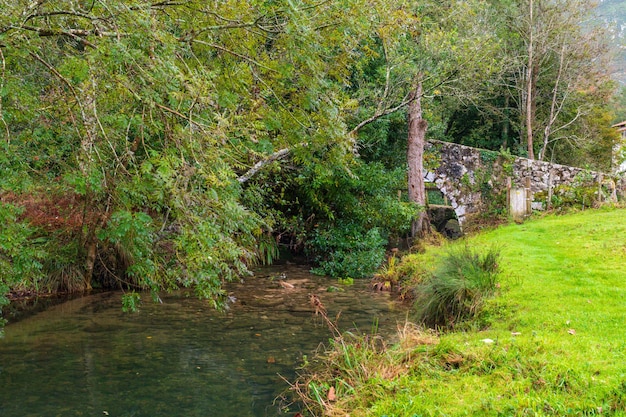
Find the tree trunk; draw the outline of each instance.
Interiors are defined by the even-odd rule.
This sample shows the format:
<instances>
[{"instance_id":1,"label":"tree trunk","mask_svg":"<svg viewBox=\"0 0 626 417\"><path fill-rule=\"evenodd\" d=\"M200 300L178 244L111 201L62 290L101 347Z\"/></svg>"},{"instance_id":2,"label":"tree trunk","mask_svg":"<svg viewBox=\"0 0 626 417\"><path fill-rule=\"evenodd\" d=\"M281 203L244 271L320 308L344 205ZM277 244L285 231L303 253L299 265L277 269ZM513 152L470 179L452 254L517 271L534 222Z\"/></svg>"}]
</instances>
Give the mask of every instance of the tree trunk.
<instances>
[{"instance_id":1,"label":"tree trunk","mask_svg":"<svg viewBox=\"0 0 626 417\"><path fill-rule=\"evenodd\" d=\"M564 68L565 50L565 45L562 45L559 57L559 65L554 87L552 93L552 98L549 117L544 130L543 144L539 153L539 160L543 161L545 157L548 148L550 136L552 133L552 128L562 108L562 103L557 103L562 73Z\"/></svg>"},{"instance_id":2,"label":"tree trunk","mask_svg":"<svg viewBox=\"0 0 626 417\"><path fill-rule=\"evenodd\" d=\"M81 151L79 155L79 167L86 183L89 184L88 176L89 178L94 162L94 151L98 135L99 127L96 98L97 92L97 86L95 76L92 69L90 67L90 78L82 92L84 96L82 112L83 122L85 131L81 140ZM93 276L97 250L96 224L91 223L96 220L88 214L93 211L95 203L95 197L93 191L89 185L87 185L85 193L84 198L85 198L82 221L84 253L85 253L84 266L84 283L86 291L92 289L91 283Z\"/></svg>"},{"instance_id":3,"label":"tree trunk","mask_svg":"<svg viewBox=\"0 0 626 417\"><path fill-rule=\"evenodd\" d=\"M501 149L505 150L509 148L510 116L509 105L510 107L510 100L508 95L505 96L504 111L504 120L502 126L502 130L501 134L502 144Z\"/></svg>"},{"instance_id":4,"label":"tree trunk","mask_svg":"<svg viewBox=\"0 0 626 417\"><path fill-rule=\"evenodd\" d=\"M534 29L533 8L533 0L530 0L529 5L529 29L528 50L526 94L526 116L525 121L528 157L530 159L534 159L533 129L534 113L535 89L536 83L534 69L534 38L533 33Z\"/></svg>"},{"instance_id":5,"label":"tree trunk","mask_svg":"<svg viewBox=\"0 0 626 417\"><path fill-rule=\"evenodd\" d=\"M408 173L408 193L410 201L416 203L424 208L413 222L411 234L413 238L417 238L422 237L430 231L429 221L427 213L425 209L426 203L426 193L424 179L423 158L427 123L422 117L422 109L421 105L422 91L422 84L420 80L417 84L412 94L412 98L409 105L408 124L408 142L407 151Z\"/></svg>"},{"instance_id":6,"label":"tree trunk","mask_svg":"<svg viewBox=\"0 0 626 417\"><path fill-rule=\"evenodd\" d=\"M89 237L85 245L86 254L85 259L84 285L86 290L90 291L92 288L91 282L93 277L95 263L97 251L97 242L96 237L94 232L93 236Z\"/></svg>"}]
</instances>

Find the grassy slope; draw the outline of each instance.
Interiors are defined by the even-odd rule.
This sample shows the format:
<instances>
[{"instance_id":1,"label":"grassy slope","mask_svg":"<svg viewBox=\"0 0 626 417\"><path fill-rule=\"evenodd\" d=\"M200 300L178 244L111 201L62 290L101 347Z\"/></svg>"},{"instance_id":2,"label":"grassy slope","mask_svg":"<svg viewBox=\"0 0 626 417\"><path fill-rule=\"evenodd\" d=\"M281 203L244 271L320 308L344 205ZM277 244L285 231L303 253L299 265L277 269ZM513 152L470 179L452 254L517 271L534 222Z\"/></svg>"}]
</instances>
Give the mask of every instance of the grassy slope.
<instances>
[{"instance_id":1,"label":"grassy slope","mask_svg":"<svg viewBox=\"0 0 626 417\"><path fill-rule=\"evenodd\" d=\"M566 216L542 218L519 225L511 225L470 238L463 242L474 248L496 245L502 248L502 291L488 306L486 318L490 323L488 330L450 334L442 337L437 346L413 346L413 359L406 363L407 373L393 380L371 380L357 391L372 401L352 403L352 416L363 415L371 416L484 415L626 415L626 282L626 210L588 211ZM433 248L431 253L411 258L412 263L427 260L443 248ZM496 342L491 344L481 341L488 338Z\"/></svg>"}]
</instances>

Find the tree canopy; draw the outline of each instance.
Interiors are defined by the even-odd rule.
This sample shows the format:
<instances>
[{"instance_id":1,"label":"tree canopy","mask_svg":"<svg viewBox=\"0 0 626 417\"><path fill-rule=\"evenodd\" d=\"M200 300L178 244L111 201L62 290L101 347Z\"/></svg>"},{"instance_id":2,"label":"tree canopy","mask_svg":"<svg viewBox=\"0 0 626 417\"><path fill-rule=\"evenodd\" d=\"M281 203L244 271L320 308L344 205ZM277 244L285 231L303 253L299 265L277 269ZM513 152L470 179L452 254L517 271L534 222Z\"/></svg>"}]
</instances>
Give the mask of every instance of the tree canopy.
<instances>
[{"instance_id":1,"label":"tree canopy","mask_svg":"<svg viewBox=\"0 0 626 417\"><path fill-rule=\"evenodd\" d=\"M602 162L615 139L602 128L611 115L605 104L614 87L594 63L603 50L596 34L582 29L580 16L569 7L576 1L562 0L568 7L553 9L556 26L548 44L529 57L527 1L491 2L485 0L392 2L385 0L289 1L79 1L73 0L22 2L0 0L0 214L0 291L39 288L72 291L96 286L153 291L188 286L219 306L223 282L247 274L251 265L276 258L278 243L306 252L327 274L365 276L381 262L387 240L407 233L419 207L396 193L406 187L406 111L419 82L430 137L498 149L523 150L526 97L532 97L534 146L541 156L564 162ZM131 309L138 297L131 292L124 302ZM349 259L372 259L367 267ZM591 159L589 149L603 149Z\"/></svg>"}]
</instances>

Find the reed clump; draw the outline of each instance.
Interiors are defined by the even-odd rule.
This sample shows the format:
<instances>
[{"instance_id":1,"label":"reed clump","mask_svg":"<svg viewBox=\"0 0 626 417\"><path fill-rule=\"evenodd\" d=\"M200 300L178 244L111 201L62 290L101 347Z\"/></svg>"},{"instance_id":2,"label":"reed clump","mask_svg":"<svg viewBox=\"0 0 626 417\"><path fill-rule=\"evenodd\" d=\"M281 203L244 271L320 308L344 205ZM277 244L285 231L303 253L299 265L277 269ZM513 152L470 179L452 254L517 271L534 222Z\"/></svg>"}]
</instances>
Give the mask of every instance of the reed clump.
<instances>
[{"instance_id":1,"label":"reed clump","mask_svg":"<svg viewBox=\"0 0 626 417\"><path fill-rule=\"evenodd\" d=\"M310 295L310 304L316 316L320 316L332 334L327 345L321 345L311 361L306 360L301 369L301 373L295 382L290 382L289 394L282 399L289 397L300 403L313 416L347 416L359 405L354 402L357 398L360 406L365 407L379 396L385 396L385 390L379 385L387 381L394 381L410 372L415 364L416 357L422 356L424 362L430 362L429 357L440 340L435 331L425 330L414 324L407 322L398 328L397 336L389 343L376 333L376 326L368 333L361 333L357 330L341 332L335 322L330 318L322 301L317 295Z\"/></svg>"},{"instance_id":2,"label":"reed clump","mask_svg":"<svg viewBox=\"0 0 626 417\"><path fill-rule=\"evenodd\" d=\"M483 254L466 246L451 248L442 258L437 268L417 285L414 289L416 296L415 304L418 321L429 327L446 328L452 328L465 321L473 319L482 309L486 300L493 295L498 287L497 279L500 271L499 266L500 251L496 248L489 249Z\"/></svg>"}]
</instances>

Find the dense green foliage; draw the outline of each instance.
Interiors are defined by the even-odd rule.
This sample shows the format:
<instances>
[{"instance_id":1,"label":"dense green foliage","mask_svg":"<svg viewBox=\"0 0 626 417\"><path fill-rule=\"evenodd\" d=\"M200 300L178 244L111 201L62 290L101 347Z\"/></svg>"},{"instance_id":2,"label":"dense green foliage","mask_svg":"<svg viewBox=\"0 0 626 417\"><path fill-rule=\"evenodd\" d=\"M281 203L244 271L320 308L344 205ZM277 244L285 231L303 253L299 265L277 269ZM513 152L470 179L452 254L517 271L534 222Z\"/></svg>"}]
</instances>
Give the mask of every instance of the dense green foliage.
<instances>
[{"instance_id":1,"label":"dense green foliage","mask_svg":"<svg viewBox=\"0 0 626 417\"><path fill-rule=\"evenodd\" d=\"M319 265L319 272L346 277L367 276L381 263L387 241L404 235L419 208L397 192L406 188L406 104L416 81L424 86L422 101L431 137L517 152L521 147L525 45L521 28L512 25L524 16L525 2L452 1L293 1L149 2L141 0L84 3L72 0L25 2L0 1L0 197L5 223L1 232L15 239L0 246L2 293L23 287L71 292L98 286L130 289L125 306L131 309L137 299L132 291L140 289L158 290L188 286L220 306L222 282L247 274L252 264L275 260L278 244L306 254ZM557 95L563 137L549 143L550 159L605 168L616 136L605 125L612 119L606 103L613 87L589 54L604 56L599 36L584 37L578 18L586 17L586 7L579 14L550 14L555 21L568 21L555 31L538 69L537 133L550 113L550 98ZM567 71L558 73L559 51L567 51Z\"/></svg>"},{"instance_id":2,"label":"dense green foliage","mask_svg":"<svg viewBox=\"0 0 626 417\"><path fill-rule=\"evenodd\" d=\"M30 208L15 222L41 226L39 238L50 244L48 276L63 277L65 289L74 290L95 285L158 289L182 285L195 287L200 295L219 301L221 282L242 274L261 256L257 243L272 226L241 203L242 187L237 179L253 161L284 146L294 146L293 159L312 169L328 164L341 169L350 146L341 117L348 103L336 86L345 76L345 66L351 55L350 43L334 48L335 38L346 29L340 3L316 7L228 2L210 6L192 2L166 4L111 2L82 6L73 2L41 2L31 5L4 3L0 31L2 50L2 108L4 158L1 162L3 199ZM338 24L323 30L317 28L337 19Z\"/></svg>"},{"instance_id":3,"label":"dense green foliage","mask_svg":"<svg viewBox=\"0 0 626 417\"><path fill-rule=\"evenodd\" d=\"M300 169L296 176L283 172L262 174L250 182L246 188L243 201L269 221L280 242L296 252L302 252L319 266L314 272L335 277L361 277L370 276L382 262L389 237L400 236L406 232L418 208L406 200L406 192L403 199L398 197L398 191L406 188L405 170L400 168L390 169L377 162L366 162L362 160L340 168L318 166Z\"/></svg>"},{"instance_id":4,"label":"dense green foliage","mask_svg":"<svg viewBox=\"0 0 626 417\"><path fill-rule=\"evenodd\" d=\"M36 237L34 229L26 224L17 221L19 215L22 210L12 205L0 203L0 272L3 276L0 280L0 307L9 302L5 296L11 288L36 286L42 270L42 263L45 253ZM4 323L2 316L0 316L0 329Z\"/></svg>"},{"instance_id":5,"label":"dense green foliage","mask_svg":"<svg viewBox=\"0 0 626 417\"><path fill-rule=\"evenodd\" d=\"M611 78L609 58L615 51L607 49L608 36L606 24L594 14L594 6L591 2L579 0L560 0L556 1L526 0L511 2L502 2L498 5L500 36L508 51L506 64L502 64L502 71L482 87L489 92L469 105L449 106L451 114L446 133L454 141L495 150L508 148L516 155L529 156L528 135L532 135L534 155L539 159L575 166L590 166L599 170L607 170L610 164L607 158L618 137L606 127L615 116L614 109L608 102L617 85ZM529 86L529 75L533 79Z\"/></svg>"}]
</instances>

